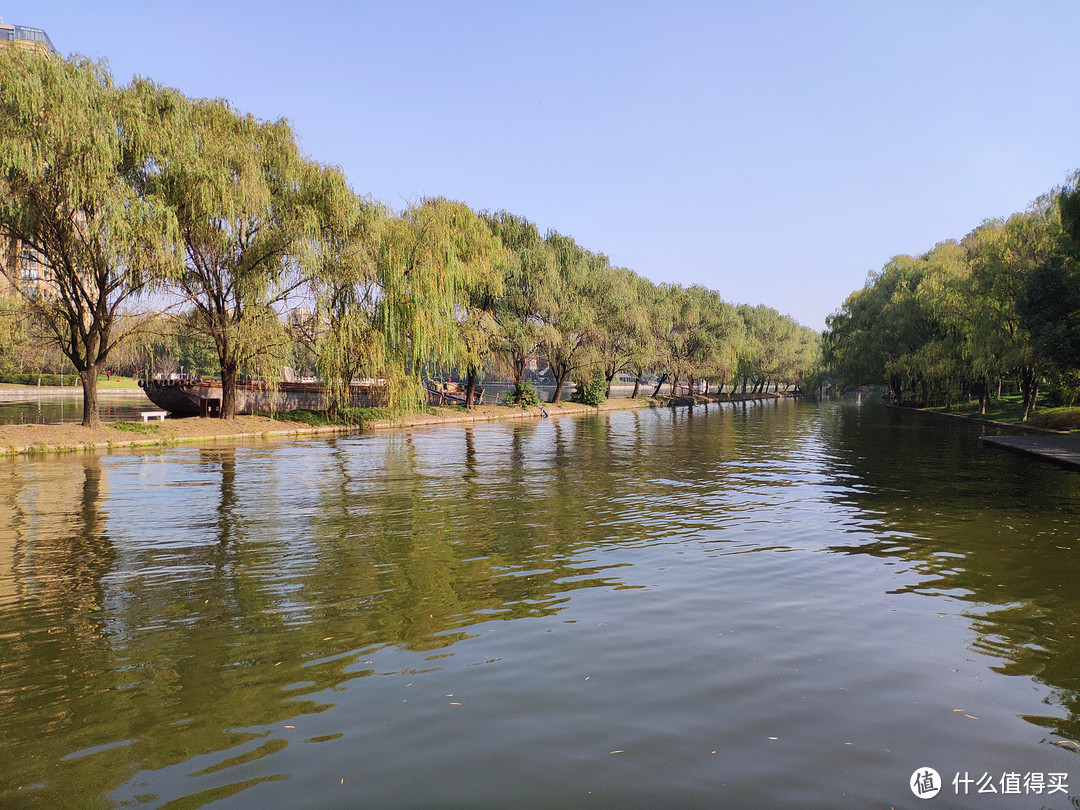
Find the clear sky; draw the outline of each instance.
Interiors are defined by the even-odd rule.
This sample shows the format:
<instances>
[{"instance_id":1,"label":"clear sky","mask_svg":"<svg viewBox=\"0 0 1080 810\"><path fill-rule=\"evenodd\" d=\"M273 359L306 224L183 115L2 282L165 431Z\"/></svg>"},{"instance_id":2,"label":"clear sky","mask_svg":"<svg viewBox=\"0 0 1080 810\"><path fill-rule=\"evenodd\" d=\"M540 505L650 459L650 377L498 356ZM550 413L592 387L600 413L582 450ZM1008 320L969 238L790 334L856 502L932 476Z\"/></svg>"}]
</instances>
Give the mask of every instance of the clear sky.
<instances>
[{"instance_id":1,"label":"clear sky","mask_svg":"<svg viewBox=\"0 0 1080 810\"><path fill-rule=\"evenodd\" d=\"M768 304L814 329L893 254L925 252L940 240L962 237L987 217L1009 216L1080 168L1080 2L973 0L819 2L447 1L286 3L275 0L0 0L4 21L45 28L59 51L107 59L119 84L139 74L197 97L222 97L263 119L289 118L311 158L341 166L356 191L396 206L441 194L481 210L507 209L563 234L654 281L708 285L732 303Z\"/></svg>"}]
</instances>

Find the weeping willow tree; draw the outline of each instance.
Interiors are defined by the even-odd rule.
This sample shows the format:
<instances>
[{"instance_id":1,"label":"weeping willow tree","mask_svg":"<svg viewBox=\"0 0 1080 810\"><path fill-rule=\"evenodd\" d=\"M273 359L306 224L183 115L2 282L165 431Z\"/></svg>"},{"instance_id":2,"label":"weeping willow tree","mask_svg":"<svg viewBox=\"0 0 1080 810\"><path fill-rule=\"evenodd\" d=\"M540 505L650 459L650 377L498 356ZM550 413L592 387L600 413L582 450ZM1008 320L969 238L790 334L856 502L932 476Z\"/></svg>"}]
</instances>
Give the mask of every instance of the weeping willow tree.
<instances>
[{"instance_id":1,"label":"weeping willow tree","mask_svg":"<svg viewBox=\"0 0 1080 810\"><path fill-rule=\"evenodd\" d=\"M276 381L286 349L287 336L276 313L305 282L305 270L320 247L320 225L328 215L327 209L345 198L341 194L327 198L315 193L328 187L324 173L333 172L302 158L292 131L286 121L266 122L236 112L223 100L190 100L176 92L143 85L145 90L163 99L160 106L169 110L155 155L158 171L150 179L148 188L164 197L174 209L184 246L185 269L177 286L213 341L218 357L222 387L221 418L236 417L238 379L243 370Z\"/></svg>"},{"instance_id":2,"label":"weeping willow tree","mask_svg":"<svg viewBox=\"0 0 1080 810\"><path fill-rule=\"evenodd\" d=\"M554 282L556 272L553 252L543 238L535 224L524 218L504 211L483 214L483 218L504 249L500 263L503 280L502 291L493 314L498 326L493 336L494 348L502 358L514 385L514 399L520 404L525 371L529 362L538 353L542 326L539 317L542 301L542 292Z\"/></svg>"},{"instance_id":3,"label":"weeping willow tree","mask_svg":"<svg viewBox=\"0 0 1080 810\"><path fill-rule=\"evenodd\" d=\"M333 415L340 415L351 403L351 381L358 376L386 379L390 362L387 343L379 323L379 314L383 295L376 263L376 245L391 213L381 205L357 197L345 187L343 176L323 175L321 194L324 198L341 195L340 203L330 207L331 216L325 217L320 234L321 249L312 276L316 307L310 319L297 325L314 351L319 375L327 385L327 408Z\"/></svg>"},{"instance_id":4,"label":"weeping willow tree","mask_svg":"<svg viewBox=\"0 0 1080 810\"><path fill-rule=\"evenodd\" d=\"M421 402L425 372L436 365L470 361L484 351L477 345L469 345L471 328L463 328L471 313L470 294L480 287L497 285L496 274L502 250L484 221L464 204L442 198L429 198L382 222L373 252L380 293L376 319L384 344L389 403L394 408L410 408Z\"/></svg>"},{"instance_id":5,"label":"weeping willow tree","mask_svg":"<svg viewBox=\"0 0 1080 810\"><path fill-rule=\"evenodd\" d=\"M481 371L486 360L498 351L499 333L500 329L497 314L505 287L505 282L501 267L505 253L500 242L489 233L484 222L475 220L470 218L468 222L471 237L475 242L476 266L464 290L464 294L456 312L458 338L455 362L466 374L465 408L473 408Z\"/></svg>"},{"instance_id":6,"label":"weeping willow tree","mask_svg":"<svg viewBox=\"0 0 1080 810\"><path fill-rule=\"evenodd\" d=\"M572 374L582 369L589 357L598 329L598 316L595 302L590 295L591 279L609 264L607 258L601 254L593 254L581 247L571 238L550 230L544 239L554 255L555 271L551 282L542 288L539 319L542 324L539 343L555 379L556 386L551 402L557 405L560 401L565 384Z\"/></svg>"},{"instance_id":7,"label":"weeping willow tree","mask_svg":"<svg viewBox=\"0 0 1080 810\"><path fill-rule=\"evenodd\" d=\"M149 164L139 145L142 134L153 123L136 92L116 89L105 66L88 61L48 58L13 47L0 47L0 233L19 244L24 257L38 260L28 264L17 260L4 264L5 273L47 335L73 365L83 387L84 427L98 426L97 381L114 349L142 320L132 316L131 305L140 293L179 266L170 247L177 230L168 209L152 197L139 194L137 179Z\"/></svg>"}]
</instances>

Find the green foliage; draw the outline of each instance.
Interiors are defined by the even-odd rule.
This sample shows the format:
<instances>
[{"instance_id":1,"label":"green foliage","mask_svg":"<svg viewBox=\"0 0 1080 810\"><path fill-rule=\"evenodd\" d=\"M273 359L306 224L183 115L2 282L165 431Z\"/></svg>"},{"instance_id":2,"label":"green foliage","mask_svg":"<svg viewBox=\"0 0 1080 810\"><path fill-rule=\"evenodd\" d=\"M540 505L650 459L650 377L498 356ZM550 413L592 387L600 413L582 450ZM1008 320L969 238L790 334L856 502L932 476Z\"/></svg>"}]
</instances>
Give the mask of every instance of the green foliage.
<instances>
[{"instance_id":1,"label":"green foliage","mask_svg":"<svg viewBox=\"0 0 1080 810\"><path fill-rule=\"evenodd\" d=\"M507 370L523 403L540 402L534 387L524 384L527 367L554 375L559 398L565 381L595 367L605 386L622 370L723 383L739 369L761 383L798 380L818 354L817 337L769 309L744 319L717 292L700 287L658 286L553 230L542 236L534 223L506 212L477 214L462 203L430 197L399 212L353 193L341 171L305 159L286 120L261 121L221 100L193 99L144 79L118 90L105 66L84 60L41 59L14 48L0 50L0 231L45 254L52 268L48 295L31 291L0 340L0 372L56 370L61 364L47 346L60 346L89 390L96 391L97 372L217 374L223 385L222 417L234 415L237 381L243 374L274 383L284 365L316 372L328 389L332 421L371 418L349 408L350 381L358 377L381 380L393 411L423 409L422 377L433 368L455 367L475 383L485 369ZM134 306L141 294L161 292L180 304L165 313L139 314Z\"/></svg>"},{"instance_id":2,"label":"green foliage","mask_svg":"<svg viewBox=\"0 0 1080 810\"><path fill-rule=\"evenodd\" d=\"M42 375L23 373L16 373L14 374L0 374L0 383L14 384L30 386L37 386L40 378L40 385L45 386L50 386L73 385L76 379L75 375L71 374L64 376L57 374L40 374Z\"/></svg>"},{"instance_id":3,"label":"green foliage","mask_svg":"<svg viewBox=\"0 0 1080 810\"><path fill-rule=\"evenodd\" d=\"M342 408L335 412L327 411L318 411L307 409L299 409L282 413L260 413L256 415L274 419L278 421L299 423L315 427L330 426L361 426L365 423L390 418L394 415L394 411L384 408Z\"/></svg>"},{"instance_id":4,"label":"green foliage","mask_svg":"<svg viewBox=\"0 0 1080 810\"><path fill-rule=\"evenodd\" d=\"M530 382L524 382L515 386L511 395L514 402L519 404L524 408L532 407L541 404L540 392L536 386Z\"/></svg>"},{"instance_id":5,"label":"green foliage","mask_svg":"<svg viewBox=\"0 0 1080 810\"><path fill-rule=\"evenodd\" d=\"M173 247L177 234L175 219L159 198L141 193L137 181L152 163L144 144L158 128L153 115L148 115L137 92L116 89L106 66L83 59L44 58L18 48L0 48L0 233L43 255L50 269L37 284L23 284L18 261L7 263L4 269L52 343L61 349L81 378L84 390L84 426L97 427L96 380L126 330L138 328L138 318L122 320L123 304L176 270L178 263Z\"/></svg>"},{"instance_id":6,"label":"green foliage","mask_svg":"<svg viewBox=\"0 0 1080 810\"><path fill-rule=\"evenodd\" d=\"M1080 190L1073 188L1062 191L1059 198L1061 229L1057 251L1047 259L1032 269L1026 279L1018 297L1017 308L1023 325L1031 334L1037 349L1048 361L1064 369L1080 369Z\"/></svg>"},{"instance_id":7,"label":"green foliage","mask_svg":"<svg viewBox=\"0 0 1080 810\"><path fill-rule=\"evenodd\" d=\"M527 364L539 348L542 326L540 318L542 292L553 283L555 270L553 253L534 223L505 211L481 214L493 235L504 248L498 264L503 279L502 290L492 314L498 326L494 336L493 347L505 366L513 383L518 387L523 381Z\"/></svg>"},{"instance_id":8,"label":"green foliage","mask_svg":"<svg viewBox=\"0 0 1080 810\"><path fill-rule=\"evenodd\" d=\"M572 401L590 406L597 407L606 401L607 379L602 369L594 368L587 379L580 381L577 389L572 397Z\"/></svg>"},{"instance_id":9,"label":"green foliage","mask_svg":"<svg viewBox=\"0 0 1080 810\"><path fill-rule=\"evenodd\" d=\"M1041 382L1048 381L1058 399L1070 401L1077 387L1070 382L1080 364L1080 199L1075 176L1066 187L1039 198L1026 212L985 222L959 242L947 240L920 257L897 256L845 301L844 306L829 319L829 330L824 339L825 359L848 385L887 383L897 398L949 404L970 390L980 397L980 411L987 412L989 392L1001 381L1020 393L1020 422L1032 412Z\"/></svg>"},{"instance_id":10,"label":"green foliage","mask_svg":"<svg viewBox=\"0 0 1080 810\"><path fill-rule=\"evenodd\" d=\"M143 178L144 192L164 198L178 223L183 240L185 265L176 280L178 289L194 308L201 328L211 337L217 353L223 391L221 416L229 419L235 415L237 378L245 370L273 381L288 351L276 308L303 284L303 267L317 262L321 224L330 216L325 210L343 199L323 175L332 172L303 159L287 122L260 122L250 115L237 114L224 100L190 100L180 94L143 82L136 86L159 116L159 129L151 143L156 170Z\"/></svg>"}]
</instances>

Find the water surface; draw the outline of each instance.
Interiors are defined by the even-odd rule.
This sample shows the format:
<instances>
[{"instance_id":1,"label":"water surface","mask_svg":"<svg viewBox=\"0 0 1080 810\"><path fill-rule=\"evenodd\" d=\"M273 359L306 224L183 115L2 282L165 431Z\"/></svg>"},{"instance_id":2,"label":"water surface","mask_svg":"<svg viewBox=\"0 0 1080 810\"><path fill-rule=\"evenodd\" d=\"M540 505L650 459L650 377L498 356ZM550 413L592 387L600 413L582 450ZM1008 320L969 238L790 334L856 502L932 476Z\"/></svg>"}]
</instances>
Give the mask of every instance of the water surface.
<instances>
[{"instance_id":1,"label":"water surface","mask_svg":"<svg viewBox=\"0 0 1080 810\"><path fill-rule=\"evenodd\" d=\"M931 766L943 775L1067 774L1068 793L1015 795L956 795L950 783L936 802L951 807L1067 807L1080 789L1080 598L1075 587L1080 480L1076 473L979 445L973 426L875 407L784 402L624 412L516 424L492 423L316 440L268 442L4 461L0 476L0 805L19 807L448 807L908 807L921 804L907 785L916 768Z\"/></svg>"},{"instance_id":2,"label":"water surface","mask_svg":"<svg viewBox=\"0 0 1080 810\"><path fill-rule=\"evenodd\" d=\"M49 424L80 423L83 418L83 396L81 388L44 387L40 389L32 388L0 388L0 424ZM125 421L140 421L140 411L158 409L140 389L98 389L98 405L99 417L102 422Z\"/></svg>"}]
</instances>

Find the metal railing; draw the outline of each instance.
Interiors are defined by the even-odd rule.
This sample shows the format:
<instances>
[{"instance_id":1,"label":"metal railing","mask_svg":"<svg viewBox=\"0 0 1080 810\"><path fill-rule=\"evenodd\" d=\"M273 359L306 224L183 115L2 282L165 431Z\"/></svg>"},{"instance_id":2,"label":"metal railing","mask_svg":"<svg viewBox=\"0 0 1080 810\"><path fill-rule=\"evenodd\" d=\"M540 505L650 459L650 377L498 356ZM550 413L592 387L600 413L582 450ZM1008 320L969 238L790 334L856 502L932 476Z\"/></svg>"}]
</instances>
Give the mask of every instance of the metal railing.
<instances>
[{"instance_id":1,"label":"metal railing","mask_svg":"<svg viewBox=\"0 0 1080 810\"><path fill-rule=\"evenodd\" d=\"M45 30L18 25L14 25L13 30L5 28L0 30L0 40L20 40L40 43L45 45L51 53L57 53L56 49Z\"/></svg>"}]
</instances>

